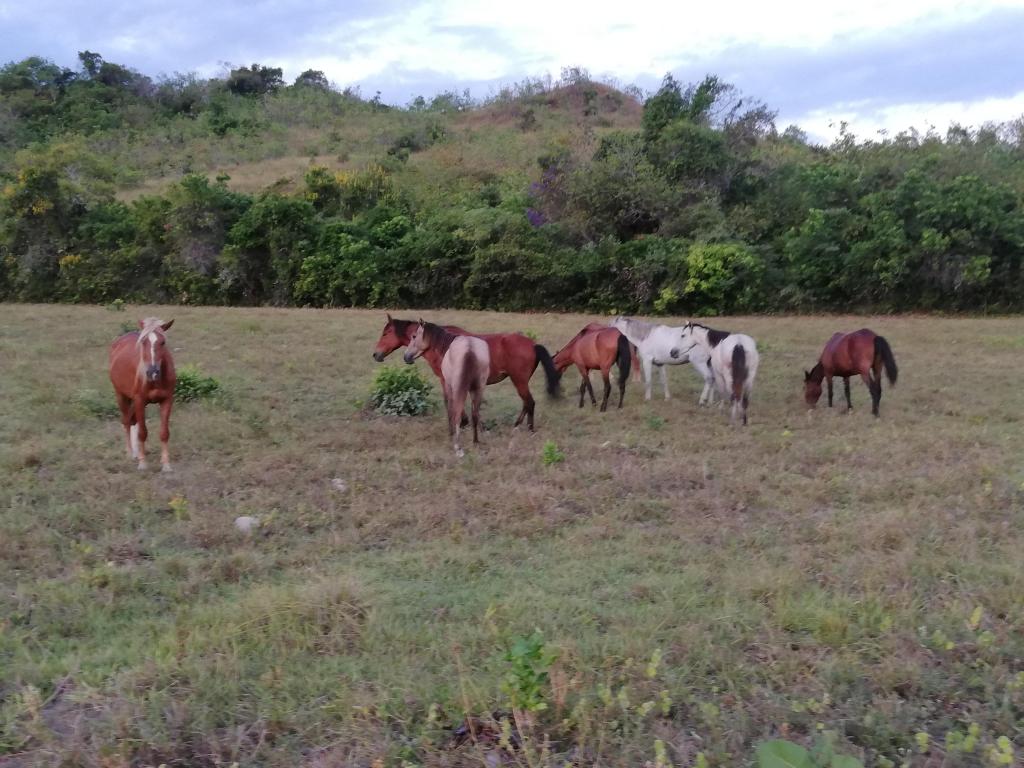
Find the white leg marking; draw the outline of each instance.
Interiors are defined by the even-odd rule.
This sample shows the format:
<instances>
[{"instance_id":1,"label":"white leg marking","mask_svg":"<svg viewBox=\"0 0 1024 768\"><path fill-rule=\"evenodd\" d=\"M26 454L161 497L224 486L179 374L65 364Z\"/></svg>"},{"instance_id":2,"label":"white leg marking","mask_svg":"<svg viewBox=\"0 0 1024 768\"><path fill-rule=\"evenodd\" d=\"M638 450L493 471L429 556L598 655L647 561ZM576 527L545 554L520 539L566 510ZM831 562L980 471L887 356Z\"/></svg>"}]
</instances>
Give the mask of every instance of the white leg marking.
<instances>
[{"instance_id":1,"label":"white leg marking","mask_svg":"<svg viewBox=\"0 0 1024 768\"><path fill-rule=\"evenodd\" d=\"M139 459L139 442L138 435L139 427L137 423L130 426L130 438L132 457L134 459Z\"/></svg>"}]
</instances>

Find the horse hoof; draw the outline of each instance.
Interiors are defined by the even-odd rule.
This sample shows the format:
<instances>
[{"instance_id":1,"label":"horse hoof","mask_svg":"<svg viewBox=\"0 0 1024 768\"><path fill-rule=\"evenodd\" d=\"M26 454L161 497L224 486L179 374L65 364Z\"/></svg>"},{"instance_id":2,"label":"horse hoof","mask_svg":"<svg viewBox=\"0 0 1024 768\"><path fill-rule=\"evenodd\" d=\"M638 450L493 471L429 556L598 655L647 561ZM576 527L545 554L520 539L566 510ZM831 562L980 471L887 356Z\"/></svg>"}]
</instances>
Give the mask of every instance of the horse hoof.
<instances>
[{"instance_id":1,"label":"horse hoof","mask_svg":"<svg viewBox=\"0 0 1024 768\"><path fill-rule=\"evenodd\" d=\"M137 467L137 470L141 472L147 470L148 468L147 464L144 462L140 462Z\"/></svg>"},{"instance_id":2,"label":"horse hoof","mask_svg":"<svg viewBox=\"0 0 1024 768\"><path fill-rule=\"evenodd\" d=\"M462 459L465 455L465 451L460 448L455 451L456 458L457 457Z\"/></svg>"},{"instance_id":3,"label":"horse hoof","mask_svg":"<svg viewBox=\"0 0 1024 768\"><path fill-rule=\"evenodd\" d=\"M172 472L172 468L170 464L163 464L161 468L161 472L164 473L170 473Z\"/></svg>"}]
</instances>

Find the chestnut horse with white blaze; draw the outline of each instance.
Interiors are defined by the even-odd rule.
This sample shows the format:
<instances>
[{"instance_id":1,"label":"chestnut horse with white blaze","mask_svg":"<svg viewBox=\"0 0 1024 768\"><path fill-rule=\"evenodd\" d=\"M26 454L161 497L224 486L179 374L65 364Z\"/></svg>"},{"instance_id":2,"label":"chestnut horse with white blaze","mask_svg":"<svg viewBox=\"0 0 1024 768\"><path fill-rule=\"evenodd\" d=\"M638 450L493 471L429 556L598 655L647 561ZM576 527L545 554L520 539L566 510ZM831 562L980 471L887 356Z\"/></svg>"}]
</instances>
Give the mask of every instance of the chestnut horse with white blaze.
<instances>
[{"instance_id":1,"label":"chestnut horse with white blaze","mask_svg":"<svg viewBox=\"0 0 1024 768\"><path fill-rule=\"evenodd\" d=\"M589 370L600 369L605 386L600 411L606 411L612 387L609 374L612 365L617 363L619 370L619 399L618 408L622 407L625 390L631 367L631 345L627 337L615 328L594 324L590 324L583 329L564 347L556 353L553 359L556 368L561 375L571 365L576 365L582 377L580 391L579 408L584 406L585 395L588 391L593 404L597 404L593 389L589 379Z\"/></svg>"},{"instance_id":2,"label":"chestnut horse with white blaze","mask_svg":"<svg viewBox=\"0 0 1024 768\"><path fill-rule=\"evenodd\" d=\"M145 419L146 404L155 403L160 405L161 419L160 437L162 471L171 471L168 448L169 434L169 420L172 407L176 382L175 367L165 334L175 321L163 322L155 317L139 321L139 330L122 335L112 343L109 353L109 374L117 399L125 434L128 455L130 459L138 459L138 470L146 470L145 444L148 434Z\"/></svg>"},{"instance_id":3,"label":"chestnut horse with white blaze","mask_svg":"<svg viewBox=\"0 0 1024 768\"><path fill-rule=\"evenodd\" d=\"M419 356L430 350L441 357L441 367L448 421L456 455L460 457L465 455L460 443L460 425L467 395L472 398L471 417L474 444L479 443L479 424L480 408L491 367L489 348L486 342L474 336L452 334L441 327L421 320L415 331L404 355L405 362L411 364Z\"/></svg>"},{"instance_id":4,"label":"chestnut horse with white blaze","mask_svg":"<svg viewBox=\"0 0 1024 768\"><path fill-rule=\"evenodd\" d=\"M535 401L529 388L529 381L539 365L544 369L546 383L546 390L551 398L559 395L559 376L547 349L521 333L474 334L455 326L438 326L455 335L471 336L481 339L487 344L489 351L490 369L487 384L495 384L509 377L522 401L522 408L515 422L516 428L526 419L529 430L534 432L534 419ZM418 322L395 319L388 314L387 321L373 353L374 359L380 362L399 347L408 345L416 331ZM445 385L441 363L442 357L428 348L421 354Z\"/></svg>"},{"instance_id":5,"label":"chestnut horse with white blaze","mask_svg":"<svg viewBox=\"0 0 1024 768\"><path fill-rule=\"evenodd\" d=\"M830 338L822 352L818 363L809 371L805 371L805 401L810 408L815 407L821 395L823 379L827 380L828 400L829 408L833 406L833 377L838 376L843 378L847 409L852 411L852 406L849 377L860 374L872 397L872 414L878 418L881 395L881 377L883 369L891 385L896 385L898 369L890 346L885 338L866 328L850 333L836 333Z\"/></svg>"}]
</instances>

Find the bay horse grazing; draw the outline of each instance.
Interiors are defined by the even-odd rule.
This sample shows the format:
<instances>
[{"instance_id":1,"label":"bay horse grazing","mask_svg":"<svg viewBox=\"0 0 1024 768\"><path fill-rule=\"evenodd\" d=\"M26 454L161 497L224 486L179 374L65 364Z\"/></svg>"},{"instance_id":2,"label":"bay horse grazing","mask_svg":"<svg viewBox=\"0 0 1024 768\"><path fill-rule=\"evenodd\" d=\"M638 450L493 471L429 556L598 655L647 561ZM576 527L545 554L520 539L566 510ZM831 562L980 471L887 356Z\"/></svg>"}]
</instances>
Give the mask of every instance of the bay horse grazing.
<instances>
[{"instance_id":1,"label":"bay horse grazing","mask_svg":"<svg viewBox=\"0 0 1024 768\"><path fill-rule=\"evenodd\" d=\"M730 398L732 405L730 419L734 425L738 415L742 417L742 424L746 427L750 394L759 364L759 354L754 339L747 335L712 329L699 323L688 322L683 328L682 335L684 342L701 348L709 355L711 367L717 388L722 396Z\"/></svg>"},{"instance_id":2,"label":"bay horse grazing","mask_svg":"<svg viewBox=\"0 0 1024 768\"><path fill-rule=\"evenodd\" d=\"M581 375L579 408L583 408L585 395L588 390L592 401L596 406L596 399L589 378L589 370L600 369L605 387L600 411L606 411L609 398L612 388L609 375L611 366L617 363L619 370L619 388L620 394L618 408L622 407L625 389L629 376L631 364L631 345L625 335L614 328L594 324L590 324L582 330L553 357L554 364L560 375L571 365L575 364Z\"/></svg>"},{"instance_id":3,"label":"bay horse grazing","mask_svg":"<svg viewBox=\"0 0 1024 768\"><path fill-rule=\"evenodd\" d=\"M816 365L809 371L805 371L805 400L808 406L813 408L821 397L823 379L827 379L828 399L829 408L833 406L833 376L839 376L843 379L848 411L852 409L849 377L860 374L872 397L872 414L878 418L881 395L881 376L883 369L891 385L896 385L898 369L890 346L885 338L866 328L847 334L835 333L826 344Z\"/></svg>"},{"instance_id":4,"label":"bay horse grazing","mask_svg":"<svg viewBox=\"0 0 1024 768\"><path fill-rule=\"evenodd\" d=\"M522 408L515 422L516 428L526 419L529 431L534 432L535 401L529 388L529 382L539 364L544 370L547 394L553 398L559 395L559 375L555 368L550 354L546 348L521 333L474 334L455 326L442 326L445 330L456 335L472 336L486 341L490 356L490 369L487 384L495 384L507 378L511 380L522 401ZM387 315L387 321L373 354L375 360L382 361L393 351L409 344L419 324L414 321L399 320ZM442 356L427 348L422 355L436 375L441 379L444 389L444 376L441 366Z\"/></svg>"},{"instance_id":5,"label":"bay horse grazing","mask_svg":"<svg viewBox=\"0 0 1024 768\"><path fill-rule=\"evenodd\" d=\"M642 382L641 371L641 367L637 349L635 345L630 342L629 345L631 360L631 368L634 382ZM602 330L612 326L609 324L604 324L596 322L592 322L587 324L581 332L589 332Z\"/></svg>"},{"instance_id":6,"label":"bay horse grazing","mask_svg":"<svg viewBox=\"0 0 1024 768\"><path fill-rule=\"evenodd\" d=\"M471 418L474 444L480 443L478 435L480 408L491 367L489 345L478 337L452 334L441 327L421 320L404 354L404 362L412 364L416 358L430 350L441 356L441 367L449 429L457 456L461 457L465 455L460 443L460 428L467 394L472 398Z\"/></svg>"},{"instance_id":7,"label":"bay horse grazing","mask_svg":"<svg viewBox=\"0 0 1024 768\"><path fill-rule=\"evenodd\" d=\"M650 401L653 378L653 367L659 368L665 399L670 399L665 366L691 363L704 382L698 404L702 406L714 402L714 378L709 362L710 356L703 348L691 344L688 350L682 342L684 328L653 324L628 317L618 316L608 324L623 333L636 348L643 367L643 373L646 381L645 399Z\"/></svg>"},{"instance_id":8,"label":"bay horse grazing","mask_svg":"<svg viewBox=\"0 0 1024 768\"><path fill-rule=\"evenodd\" d=\"M160 435L162 472L171 471L168 448L169 434L169 420L172 407L176 382L175 368L171 353L166 343L166 332L175 321L163 322L155 317L139 321L139 330L122 335L112 343L109 353L109 374L117 399L125 432L127 452L130 459L138 459L138 470L146 470L145 444L148 434L145 419L145 408L148 403L159 403L161 420Z\"/></svg>"}]
</instances>

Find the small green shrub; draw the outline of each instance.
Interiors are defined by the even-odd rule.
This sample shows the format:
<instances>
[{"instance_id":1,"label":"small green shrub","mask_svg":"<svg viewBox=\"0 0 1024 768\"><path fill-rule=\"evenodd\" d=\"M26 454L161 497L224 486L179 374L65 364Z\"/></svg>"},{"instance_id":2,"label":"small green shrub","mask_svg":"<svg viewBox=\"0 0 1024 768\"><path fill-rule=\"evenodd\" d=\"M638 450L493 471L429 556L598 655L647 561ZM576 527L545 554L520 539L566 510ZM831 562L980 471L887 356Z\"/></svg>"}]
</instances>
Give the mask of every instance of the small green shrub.
<instances>
[{"instance_id":1,"label":"small green shrub","mask_svg":"<svg viewBox=\"0 0 1024 768\"><path fill-rule=\"evenodd\" d=\"M202 375L197 366L193 365L185 365L177 370L177 381L175 389L175 398L180 401L189 402L211 397L221 392L221 385L215 378Z\"/></svg>"},{"instance_id":2,"label":"small green shrub","mask_svg":"<svg viewBox=\"0 0 1024 768\"><path fill-rule=\"evenodd\" d=\"M513 638L503 659L510 665L502 683L502 690L508 697L512 709L539 712L546 709L545 692L549 679L549 669L557 657L555 653L548 649L539 630L535 630L530 636Z\"/></svg>"},{"instance_id":3,"label":"small green shrub","mask_svg":"<svg viewBox=\"0 0 1024 768\"><path fill-rule=\"evenodd\" d=\"M544 443L542 454L542 461L545 466L550 466L564 461L565 457L564 453L553 440L549 440Z\"/></svg>"},{"instance_id":4,"label":"small green shrub","mask_svg":"<svg viewBox=\"0 0 1024 768\"><path fill-rule=\"evenodd\" d=\"M374 379L370 400L372 407L379 412L386 415L409 416L416 416L425 414L431 410L432 405L429 399L431 384L424 379L416 368L409 366L404 367L388 366L379 369Z\"/></svg>"}]
</instances>

